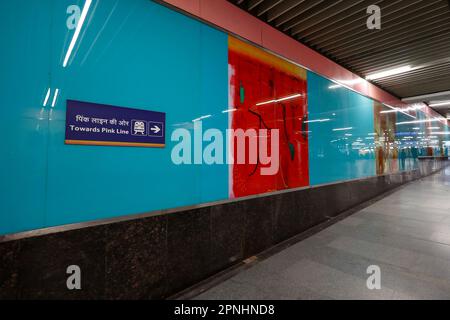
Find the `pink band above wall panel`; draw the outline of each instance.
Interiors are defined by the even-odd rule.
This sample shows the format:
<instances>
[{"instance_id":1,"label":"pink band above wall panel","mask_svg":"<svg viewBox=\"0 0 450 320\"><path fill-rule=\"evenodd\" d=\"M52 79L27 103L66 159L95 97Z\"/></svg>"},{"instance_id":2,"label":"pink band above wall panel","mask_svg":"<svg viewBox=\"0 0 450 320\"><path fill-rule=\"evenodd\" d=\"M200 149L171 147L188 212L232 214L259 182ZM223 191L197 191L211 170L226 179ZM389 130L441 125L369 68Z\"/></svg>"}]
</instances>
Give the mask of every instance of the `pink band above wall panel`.
<instances>
[{"instance_id":1,"label":"pink band above wall panel","mask_svg":"<svg viewBox=\"0 0 450 320\"><path fill-rule=\"evenodd\" d=\"M348 70L315 51L300 43L246 12L240 9L226 0L160 0L178 8L190 14L198 17L231 33L239 36L303 66L321 75L339 82L344 81L347 86L364 95L384 103L397 107L403 107L408 106L400 100L378 87L362 79ZM426 107L428 114L438 115L435 111ZM358 83L348 83L348 81L355 81L358 79L362 80Z\"/></svg>"}]
</instances>

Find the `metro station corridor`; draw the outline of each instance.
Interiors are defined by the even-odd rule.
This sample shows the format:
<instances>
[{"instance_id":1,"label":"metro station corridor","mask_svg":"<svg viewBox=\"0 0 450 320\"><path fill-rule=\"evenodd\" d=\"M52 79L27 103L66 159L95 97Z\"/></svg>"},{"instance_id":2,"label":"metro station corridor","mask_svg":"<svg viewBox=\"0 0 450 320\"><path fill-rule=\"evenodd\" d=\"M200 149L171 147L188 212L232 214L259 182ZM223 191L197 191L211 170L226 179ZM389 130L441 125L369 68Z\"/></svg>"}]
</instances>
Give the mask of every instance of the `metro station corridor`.
<instances>
[{"instance_id":1,"label":"metro station corridor","mask_svg":"<svg viewBox=\"0 0 450 320\"><path fill-rule=\"evenodd\" d=\"M198 299L222 299L226 300L245 299L275 300L280 299L428 299L450 299L450 293L450 167L441 172L409 184L383 199L312 236L258 263L254 266L196 297ZM367 268L372 265L379 266L381 271L381 290L368 290L366 286Z\"/></svg>"},{"instance_id":2,"label":"metro station corridor","mask_svg":"<svg viewBox=\"0 0 450 320\"><path fill-rule=\"evenodd\" d=\"M228 310L238 315L282 315L284 300L349 300L450 299L450 0L13 0L0 0L0 131L2 138L0 176L0 300L164 300L160 305L174 319L178 316L220 317L220 299L227 300ZM158 320L153 307L146 306L146 313Z\"/></svg>"}]
</instances>

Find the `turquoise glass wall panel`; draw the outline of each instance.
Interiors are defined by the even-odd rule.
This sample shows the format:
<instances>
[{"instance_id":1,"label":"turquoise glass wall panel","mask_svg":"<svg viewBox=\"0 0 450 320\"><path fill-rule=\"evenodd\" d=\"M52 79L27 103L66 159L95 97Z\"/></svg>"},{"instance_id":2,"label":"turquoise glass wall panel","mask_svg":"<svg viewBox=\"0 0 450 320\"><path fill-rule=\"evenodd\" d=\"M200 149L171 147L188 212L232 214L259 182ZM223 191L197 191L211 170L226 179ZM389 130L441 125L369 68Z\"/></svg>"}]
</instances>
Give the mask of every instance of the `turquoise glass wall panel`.
<instances>
[{"instance_id":1,"label":"turquoise glass wall panel","mask_svg":"<svg viewBox=\"0 0 450 320\"><path fill-rule=\"evenodd\" d=\"M19 1L0 1L0 30L2 30L0 38L0 129L1 141L0 192L1 196L0 207L0 235L12 231L38 228L45 225L46 190L48 123L48 110L43 108L43 102L45 98L49 80L49 67L50 59L48 49L51 45L50 29L51 11L42 9L41 5L43 1L17 0Z\"/></svg>"},{"instance_id":2,"label":"turquoise glass wall panel","mask_svg":"<svg viewBox=\"0 0 450 320\"><path fill-rule=\"evenodd\" d=\"M38 228L148 212L226 199L228 195L228 166L187 165L177 166L171 161L171 152L175 143L170 140L173 130L181 127L193 131L192 120L207 114L211 116L203 121L203 129L216 128L225 133L228 123L228 115L221 112L228 107L228 58L227 35L195 20L147 0L93 1L66 68L63 63L75 30L67 29L67 8L74 3L68 0L54 1L35 0L24 3L9 2L1 13L4 30L16 30L14 46L7 49L8 61L2 60L2 70L9 70L1 74L2 88L8 88L9 94L2 94L2 129L8 138L3 140L3 149L10 150L10 155L2 160L2 211L0 233L9 233ZM107 147L64 145L66 99L164 112L167 116L166 148ZM48 105L42 109L42 102L49 87L51 91ZM76 2L82 10L85 0ZM20 132L10 138L13 129Z\"/></svg>"},{"instance_id":3,"label":"turquoise glass wall panel","mask_svg":"<svg viewBox=\"0 0 450 320\"><path fill-rule=\"evenodd\" d=\"M192 165L176 166L171 159L171 151L174 144L170 140L171 132L181 126L192 129L192 120L208 113L214 116L203 121L205 130L210 126L225 130L229 120L221 112L227 104L227 35L159 5L144 0L98 1L85 34L67 68L62 68L60 59L53 60L54 86L61 88L61 99L55 110L49 141L49 168L48 217L52 224L57 224L96 219L190 205L227 198L227 167ZM63 146L65 99L71 99L166 112L167 116L166 149L72 146ZM54 48L53 56L58 57L66 50L66 39L69 32L66 28L53 27ZM55 11L63 10L71 2L57 1ZM64 24L63 17L58 17L55 26ZM216 181L211 185L212 175Z\"/></svg>"},{"instance_id":4,"label":"turquoise glass wall panel","mask_svg":"<svg viewBox=\"0 0 450 320\"><path fill-rule=\"evenodd\" d=\"M373 145L374 123L374 109L372 100L353 92L309 71L308 76L308 106L309 114L308 119L309 131L309 157L311 185L315 185L376 175L375 156Z\"/></svg>"}]
</instances>

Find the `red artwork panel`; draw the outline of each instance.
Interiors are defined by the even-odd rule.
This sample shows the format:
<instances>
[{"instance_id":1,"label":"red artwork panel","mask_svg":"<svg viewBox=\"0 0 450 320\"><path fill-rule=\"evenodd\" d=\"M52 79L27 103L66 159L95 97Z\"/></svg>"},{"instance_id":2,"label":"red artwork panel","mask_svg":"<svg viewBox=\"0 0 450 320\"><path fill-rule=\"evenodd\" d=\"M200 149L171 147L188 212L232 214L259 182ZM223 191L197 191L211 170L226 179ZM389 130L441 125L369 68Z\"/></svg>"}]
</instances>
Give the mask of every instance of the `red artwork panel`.
<instances>
[{"instance_id":1,"label":"red artwork panel","mask_svg":"<svg viewBox=\"0 0 450 320\"><path fill-rule=\"evenodd\" d=\"M246 130L253 129L261 135L260 129L267 129L269 155L274 162L277 157L279 161L278 171L272 175L265 175L261 173L261 168L270 167L270 164L263 164L258 156L258 163L252 163L238 164L236 146L234 152L234 163L231 168L230 180L230 197L239 197L307 186L309 182L308 161L307 91L306 70L285 60L230 36L229 41L230 104L230 127L235 130L239 129ZM279 138L278 142L279 150L278 156L272 153L271 148L273 129L278 129ZM246 154L249 161L249 144L246 144Z\"/></svg>"}]
</instances>

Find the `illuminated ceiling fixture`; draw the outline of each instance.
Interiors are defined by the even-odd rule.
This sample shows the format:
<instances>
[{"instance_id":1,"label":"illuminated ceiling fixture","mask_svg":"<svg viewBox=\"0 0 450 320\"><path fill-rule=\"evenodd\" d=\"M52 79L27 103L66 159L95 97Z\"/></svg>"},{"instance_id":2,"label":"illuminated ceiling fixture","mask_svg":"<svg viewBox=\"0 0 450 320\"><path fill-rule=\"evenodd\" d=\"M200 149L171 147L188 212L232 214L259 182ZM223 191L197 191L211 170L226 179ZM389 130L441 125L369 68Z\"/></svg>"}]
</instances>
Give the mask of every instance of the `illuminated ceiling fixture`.
<instances>
[{"instance_id":1,"label":"illuminated ceiling fixture","mask_svg":"<svg viewBox=\"0 0 450 320\"><path fill-rule=\"evenodd\" d=\"M293 94L295 95L288 96L283 98L271 100L270 101L262 102L255 105L257 106L265 105L267 104L276 103L280 102L294 99L303 96L300 94Z\"/></svg>"},{"instance_id":2,"label":"illuminated ceiling fixture","mask_svg":"<svg viewBox=\"0 0 450 320\"><path fill-rule=\"evenodd\" d=\"M408 72L414 70L412 69L415 69L410 66L405 66L403 67L397 68L376 73L366 76L366 80L374 80L388 77L399 74Z\"/></svg>"},{"instance_id":3,"label":"illuminated ceiling fixture","mask_svg":"<svg viewBox=\"0 0 450 320\"><path fill-rule=\"evenodd\" d=\"M428 106L433 107L437 107L450 105L450 101L442 101L444 102L434 103L433 103Z\"/></svg>"},{"instance_id":4,"label":"illuminated ceiling fixture","mask_svg":"<svg viewBox=\"0 0 450 320\"><path fill-rule=\"evenodd\" d=\"M92 3L92 0L86 0L86 1L81 14L77 25L72 39L63 62L64 69L67 65L73 50L77 41L82 28L86 18L87 14Z\"/></svg>"}]
</instances>

